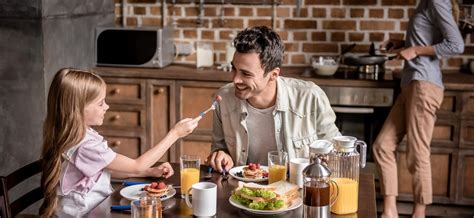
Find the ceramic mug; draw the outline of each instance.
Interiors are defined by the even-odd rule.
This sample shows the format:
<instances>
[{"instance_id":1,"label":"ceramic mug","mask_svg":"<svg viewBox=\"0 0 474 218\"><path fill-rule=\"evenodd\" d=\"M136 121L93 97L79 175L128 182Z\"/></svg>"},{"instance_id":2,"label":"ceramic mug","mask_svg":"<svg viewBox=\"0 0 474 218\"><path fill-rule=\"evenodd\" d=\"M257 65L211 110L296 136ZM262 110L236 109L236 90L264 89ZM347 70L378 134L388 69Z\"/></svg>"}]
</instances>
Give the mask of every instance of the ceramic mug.
<instances>
[{"instance_id":1,"label":"ceramic mug","mask_svg":"<svg viewBox=\"0 0 474 218\"><path fill-rule=\"evenodd\" d=\"M188 189L185 196L185 200L188 207L192 208L193 214L195 216L213 216L216 214L217 200L217 185L213 183L207 182L198 182L200 183L193 184L191 188ZM189 194L192 190L192 203L190 200Z\"/></svg>"},{"instance_id":2,"label":"ceramic mug","mask_svg":"<svg viewBox=\"0 0 474 218\"><path fill-rule=\"evenodd\" d=\"M290 182L295 184L299 186L301 188L303 188L304 183L303 178L303 169L307 166L308 166L310 162L309 159L305 158L294 158L290 159L290 165L289 169L290 175Z\"/></svg>"}]
</instances>

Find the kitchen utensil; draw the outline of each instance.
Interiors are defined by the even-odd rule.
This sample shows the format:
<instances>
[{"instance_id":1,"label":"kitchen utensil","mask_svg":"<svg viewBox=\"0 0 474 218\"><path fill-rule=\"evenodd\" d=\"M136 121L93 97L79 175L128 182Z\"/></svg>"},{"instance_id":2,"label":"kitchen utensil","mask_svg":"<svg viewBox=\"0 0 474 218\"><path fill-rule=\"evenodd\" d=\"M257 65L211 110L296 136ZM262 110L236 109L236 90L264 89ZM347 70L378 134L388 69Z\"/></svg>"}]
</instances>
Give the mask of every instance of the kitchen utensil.
<instances>
[{"instance_id":1,"label":"kitchen utensil","mask_svg":"<svg viewBox=\"0 0 474 218\"><path fill-rule=\"evenodd\" d=\"M125 187L135 185L143 184L147 184L147 182L133 181L123 181L122 185Z\"/></svg>"},{"instance_id":2,"label":"kitchen utensil","mask_svg":"<svg viewBox=\"0 0 474 218\"><path fill-rule=\"evenodd\" d=\"M356 45L356 43L354 43L344 48L336 59L337 62L340 63L341 63L343 59L345 54L353 49Z\"/></svg>"},{"instance_id":3,"label":"kitchen utensil","mask_svg":"<svg viewBox=\"0 0 474 218\"><path fill-rule=\"evenodd\" d=\"M303 169L304 181L304 192L303 196L304 202L303 217L308 218L327 218L331 216L330 208L335 202L339 194L339 190L338 186L334 181L330 179L331 172L326 165L321 162L321 159L316 158L314 162L310 164L305 168Z\"/></svg>"},{"instance_id":4,"label":"kitchen utensil","mask_svg":"<svg viewBox=\"0 0 474 218\"><path fill-rule=\"evenodd\" d=\"M225 168L225 165L222 165L222 177L224 181L225 179L225 182L228 178L228 173Z\"/></svg>"},{"instance_id":5,"label":"kitchen utensil","mask_svg":"<svg viewBox=\"0 0 474 218\"><path fill-rule=\"evenodd\" d=\"M215 110L217 107L218 102L222 100L222 97L219 95L218 94L215 98L215 99L211 105L208 109L200 113L199 116L204 117L206 113L210 111L211 110Z\"/></svg>"},{"instance_id":6,"label":"kitchen utensil","mask_svg":"<svg viewBox=\"0 0 474 218\"><path fill-rule=\"evenodd\" d=\"M332 179L337 183L339 190L339 197L331 208L331 212L338 214L346 214L355 213L358 208L358 199L359 177L359 169L365 167L367 147L366 143L351 136L338 136L333 139L334 143L334 151L330 157L329 155L329 161L328 166L332 173ZM356 148L359 147L360 155Z\"/></svg>"},{"instance_id":7,"label":"kitchen utensil","mask_svg":"<svg viewBox=\"0 0 474 218\"><path fill-rule=\"evenodd\" d=\"M375 65L384 64L386 60L387 61L392 60L398 57L398 55L389 56L383 55L364 55L360 56L350 56L344 57L344 64L355 66L366 65Z\"/></svg>"},{"instance_id":8,"label":"kitchen utensil","mask_svg":"<svg viewBox=\"0 0 474 218\"><path fill-rule=\"evenodd\" d=\"M385 61L392 60L398 57L398 55L389 56L383 55L377 55L376 53L375 44L373 43L372 42L369 48L369 53L368 55L356 56L350 56L344 57L344 64L355 66L366 65L381 65L385 63Z\"/></svg>"}]
</instances>

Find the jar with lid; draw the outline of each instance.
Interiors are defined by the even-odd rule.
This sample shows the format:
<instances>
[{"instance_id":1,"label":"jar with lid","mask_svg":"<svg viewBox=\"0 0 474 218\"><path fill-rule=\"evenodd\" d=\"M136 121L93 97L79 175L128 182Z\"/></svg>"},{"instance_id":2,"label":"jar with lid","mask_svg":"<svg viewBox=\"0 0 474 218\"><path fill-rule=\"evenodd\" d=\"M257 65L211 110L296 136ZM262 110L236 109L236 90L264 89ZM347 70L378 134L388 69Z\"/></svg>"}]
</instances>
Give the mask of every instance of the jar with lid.
<instances>
[{"instance_id":1,"label":"jar with lid","mask_svg":"<svg viewBox=\"0 0 474 218\"><path fill-rule=\"evenodd\" d=\"M367 147L366 143L351 136L338 136L333 139L334 143L333 155L330 156L328 164L329 169L332 171L332 179L338 184L339 190L339 197L331 208L331 212L338 214L344 214L355 213L358 209L359 170L365 166L366 162L366 151ZM356 150L358 146L360 153Z\"/></svg>"},{"instance_id":2,"label":"jar with lid","mask_svg":"<svg viewBox=\"0 0 474 218\"><path fill-rule=\"evenodd\" d=\"M328 164L329 156L332 155L333 147L333 143L328 140L323 139L319 140L315 140L309 147L310 153L310 163L315 163L316 159L320 159L322 163L326 165Z\"/></svg>"},{"instance_id":3,"label":"jar with lid","mask_svg":"<svg viewBox=\"0 0 474 218\"><path fill-rule=\"evenodd\" d=\"M303 171L304 178L304 182L303 205L304 203L303 216L306 218L326 218L331 216L330 208L337 198L338 197L339 189L336 183L330 179L331 171L327 168L326 164L322 164L321 159L316 158L314 162L307 166Z\"/></svg>"}]
</instances>

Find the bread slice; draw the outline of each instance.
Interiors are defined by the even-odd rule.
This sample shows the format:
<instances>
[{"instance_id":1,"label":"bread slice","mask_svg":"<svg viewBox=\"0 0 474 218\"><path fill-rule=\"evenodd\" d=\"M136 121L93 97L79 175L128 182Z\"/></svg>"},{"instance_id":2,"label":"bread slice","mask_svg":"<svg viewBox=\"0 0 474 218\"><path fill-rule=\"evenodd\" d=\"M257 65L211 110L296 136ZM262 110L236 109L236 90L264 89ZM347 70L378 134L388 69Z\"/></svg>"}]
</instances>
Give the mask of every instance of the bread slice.
<instances>
[{"instance_id":1,"label":"bread slice","mask_svg":"<svg viewBox=\"0 0 474 218\"><path fill-rule=\"evenodd\" d=\"M275 191L277 187L268 185L263 185L251 182L247 183L240 181L239 180L238 185L239 188L244 187L248 188L254 191L255 190L268 190Z\"/></svg>"},{"instance_id":2,"label":"bread slice","mask_svg":"<svg viewBox=\"0 0 474 218\"><path fill-rule=\"evenodd\" d=\"M286 197L285 198L285 204L290 205L293 200L301 196L299 191L299 187L296 185L292 183L282 180L277 182L276 182L269 185L267 186L272 186L276 189L274 190L278 195Z\"/></svg>"}]
</instances>

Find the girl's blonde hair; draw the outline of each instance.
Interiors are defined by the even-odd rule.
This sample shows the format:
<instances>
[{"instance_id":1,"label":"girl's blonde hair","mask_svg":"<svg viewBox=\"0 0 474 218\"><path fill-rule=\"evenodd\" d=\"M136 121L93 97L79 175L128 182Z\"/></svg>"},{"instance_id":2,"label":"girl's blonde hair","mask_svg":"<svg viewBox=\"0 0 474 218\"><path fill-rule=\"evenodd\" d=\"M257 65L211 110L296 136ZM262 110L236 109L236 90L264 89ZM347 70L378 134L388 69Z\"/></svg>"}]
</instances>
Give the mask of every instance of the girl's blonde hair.
<instances>
[{"instance_id":1,"label":"girl's blonde hair","mask_svg":"<svg viewBox=\"0 0 474 218\"><path fill-rule=\"evenodd\" d=\"M49 90L47 102L47 113L43 128L43 137L44 141L42 150L43 170L41 180L41 187L43 188L44 200L39 212L42 217L52 217L57 206L57 199L56 190L59 183L61 171L62 155L66 150L77 144L84 138L87 127L84 120L84 107L96 99L97 99L101 91L105 86L105 82L96 74L90 72L69 68L65 68L58 71L53 79Z\"/></svg>"}]
</instances>

